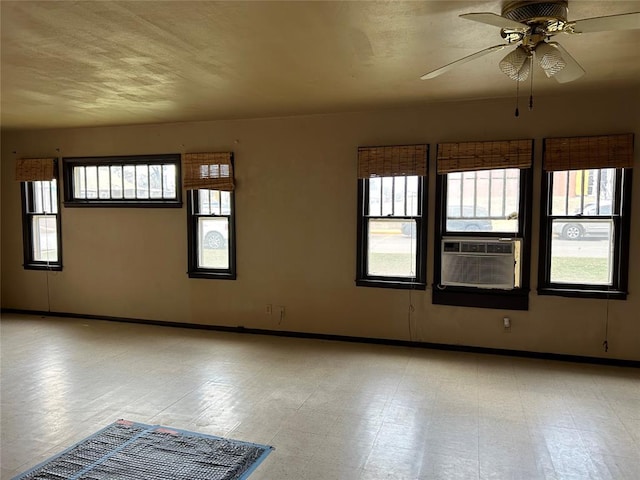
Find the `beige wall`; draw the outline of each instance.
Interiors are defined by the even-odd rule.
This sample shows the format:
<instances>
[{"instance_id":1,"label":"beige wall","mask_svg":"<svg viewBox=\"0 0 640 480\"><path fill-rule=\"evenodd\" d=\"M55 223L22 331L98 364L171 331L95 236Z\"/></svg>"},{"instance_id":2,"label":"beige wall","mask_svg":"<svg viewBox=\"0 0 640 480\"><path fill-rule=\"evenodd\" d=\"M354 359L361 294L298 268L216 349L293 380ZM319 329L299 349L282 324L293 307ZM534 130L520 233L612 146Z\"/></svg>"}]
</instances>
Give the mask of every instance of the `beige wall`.
<instances>
[{"instance_id":1,"label":"beige wall","mask_svg":"<svg viewBox=\"0 0 640 480\"><path fill-rule=\"evenodd\" d=\"M537 98L534 112L522 111L519 120L513 117L514 101L498 100L433 105L412 109L283 118L141 126L2 133L2 307L194 323L396 339L640 360L640 250L640 174L634 177L630 293L626 302L537 296L537 243L539 212L541 138L553 136L639 132L640 95L636 92L595 92L591 95ZM356 240L356 148L360 145L431 143L431 169L434 173L435 144L442 141L489 140L535 138L534 210L530 310L522 312L431 305L431 292L356 287L354 283ZM16 156L55 155L58 147L62 156L118 155L233 150L236 158L237 264L237 281L191 279L187 278L186 209L62 208L64 271L49 273L23 270L19 184L12 179ZM286 306L285 319L265 314L266 303ZM430 227L428 279L433 279L433 231ZM434 219L434 175L430 175L429 218ZM605 354L601 346L608 317L610 351ZM503 315L512 317L512 333L502 333ZM409 301L416 307L409 317Z\"/></svg>"}]
</instances>

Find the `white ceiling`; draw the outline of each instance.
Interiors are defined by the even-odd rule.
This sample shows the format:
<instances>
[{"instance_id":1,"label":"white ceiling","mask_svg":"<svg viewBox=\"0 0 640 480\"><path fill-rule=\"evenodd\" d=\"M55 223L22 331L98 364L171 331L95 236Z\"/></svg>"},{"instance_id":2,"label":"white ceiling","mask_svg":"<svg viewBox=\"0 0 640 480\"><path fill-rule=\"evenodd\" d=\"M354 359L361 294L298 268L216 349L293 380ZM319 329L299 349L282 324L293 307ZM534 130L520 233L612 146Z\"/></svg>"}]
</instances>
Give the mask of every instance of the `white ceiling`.
<instances>
[{"instance_id":1,"label":"white ceiling","mask_svg":"<svg viewBox=\"0 0 640 480\"><path fill-rule=\"evenodd\" d=\"M499 72L497 64L507 50L485 56L432 80L419 80L420 75L459 58L500 42L499 28L459 18L461 12L501 12L501 1L272 2L104 1L1 1L1 127L14 129L154 123L274 116L372 109L461 100L515 96L515 83ZM588 73L575 82L560 85L536 68L534 88L536 95L640 86L640 30L555 36ZM569 1L569 20L640 11L640 1Z\"/></svg>"}]
</instances>

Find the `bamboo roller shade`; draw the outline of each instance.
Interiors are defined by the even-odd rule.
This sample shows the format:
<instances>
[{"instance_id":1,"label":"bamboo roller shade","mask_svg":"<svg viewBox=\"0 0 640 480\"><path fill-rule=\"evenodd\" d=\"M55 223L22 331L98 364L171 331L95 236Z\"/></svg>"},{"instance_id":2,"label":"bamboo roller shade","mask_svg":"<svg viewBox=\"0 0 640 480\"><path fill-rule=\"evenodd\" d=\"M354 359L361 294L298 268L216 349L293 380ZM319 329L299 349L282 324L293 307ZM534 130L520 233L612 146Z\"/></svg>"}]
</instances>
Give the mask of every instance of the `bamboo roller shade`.
<instances>
[{"instance_id":1,"label":"bamboo roller shade","mask_svg":"<svg viewBox=\"0 0 640 480\"><path fill-rule=\"evenodd\" d=\"M217 152L215 153L188 153L183 155L183 179L184 186L187 190L204 189L208 189L230 191L234 190L234 182L233 167L231 162L233 153L229 152Z\"/></svg>"},{"instance_id":2,"label":"bamboo roller shade","mask_svg":"<svg viewBox=\"0 0 640 480\"><path fill-rule=\"evenodd\" d=\"M427 172L427 165L428 145L425 144L421 145L388 146L368 147L358 147L358 178L363 179L374 177L405 176L426 176Z\"/></svg>"},{"instance_id":3,"label":"bamboo roller shade","mask_svg":"<svg viewBox=\"0 0 640 480\"><path fill-rule=\"evenodd\" d=\"M548 171L580 170L602 168L633 168L633 134L620 134L615 135L554 138L545 138L544 163L543 168Z\"/></svg>"},{"instance_id":4,"label":"bamboo roller shade","mask_svg":"<svg viewBox=\"0 0 640 480\"><path fill-rule=\"evenodd\" d=\"M442 143L438 145L437 160L437 174L443 174L464 171L496 169L501 168L530 168L532 164L533 140L528 139L520 140L449 143Z\"/></svg>"},{"instance_id":5,"label":"bamboo roller shade","mask_svg":"<svg viewBox=\"0 0 640 480\"><path fill-rule=\"evenodd\" d=\"M16 165L16 180L21 182L34 181L51 181L56 177L54 166L55 158L31 158L29 159L18 159Z\"/></svg>"}]
</instances>

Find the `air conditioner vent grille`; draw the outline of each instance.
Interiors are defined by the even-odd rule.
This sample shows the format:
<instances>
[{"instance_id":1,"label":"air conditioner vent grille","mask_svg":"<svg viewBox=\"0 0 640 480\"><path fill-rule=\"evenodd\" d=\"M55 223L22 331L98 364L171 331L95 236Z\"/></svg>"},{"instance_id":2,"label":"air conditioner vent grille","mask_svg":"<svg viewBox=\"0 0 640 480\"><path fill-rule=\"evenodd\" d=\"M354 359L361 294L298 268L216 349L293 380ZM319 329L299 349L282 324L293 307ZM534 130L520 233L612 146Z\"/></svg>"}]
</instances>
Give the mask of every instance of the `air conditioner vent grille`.
<instances>
[{"instance_id":1,"label":"air conditioner vent grille","mask_svg":"<svg viewBox=\"0 0 640 480\"><path fill-rule=\"evenodd\" d=\"M442 279L444 284L460 284L480 286L501 285L509 285L513 288L513 280L509 281L514 275L514 261L509 257L489 256L449 255L444 261L443 270L446 276Z\"/></svg>"},{"instance_id":2,"label":"air conditioner vent grille","mask_svg":"<svg viewBox=\"0 0 640 480\"><path fill-rule=\"evenodd\" d=\"M447 238L442 240L441 273L441 286L464 286L481 288L512 289L519 285L519 252L515 246L519 245L520 239L508 239L510 240L479 238Z\"/></svg>"}]
</instances>

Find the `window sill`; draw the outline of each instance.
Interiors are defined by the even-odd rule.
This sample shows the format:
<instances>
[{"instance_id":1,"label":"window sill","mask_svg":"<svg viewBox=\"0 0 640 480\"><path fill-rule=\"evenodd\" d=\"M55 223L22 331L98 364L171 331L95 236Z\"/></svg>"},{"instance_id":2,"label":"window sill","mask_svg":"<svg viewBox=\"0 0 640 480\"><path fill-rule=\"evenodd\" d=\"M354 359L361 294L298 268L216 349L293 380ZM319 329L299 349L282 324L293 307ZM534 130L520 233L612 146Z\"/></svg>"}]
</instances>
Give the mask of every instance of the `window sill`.
<instances>
[{"instance_id":1,"label":"window sill","mask_svg":"<svg viewBox=\"0 0 640 480\"><path fill-rule=\"evenodd\" d=\"M356 286L382 288L404 289L419 290L426 290L426 285L425 283L405 281L389 280L371 280L368 279L364 280L356 280Z\"/></svg>"},{"instance_id":2,"label":"window sill","mask_svg":"<svg viewBox=\"0 0 640 480\"><path fill-rule=\"evenodd\" d=\"M37 264L33 263L35 264L24 264L23 266L25 270L30 270L51 271L62 271L63 268L62 265L56 264Z\"/></svg>"},{"instance_id":3,"label":"window sill","mask_svg":"<svg viewBox=\"0 0 640 480\"><path fill-rule=\"evenodd\" d=\"M528 289L503 290L495 289L485 289L458 287L453 287L439 288L434 285L432 297L432 303L442 305L496 309L507 310L528 310L529 297L529 293Z\"/></svg>"},{"instance_id":4,"label":"window sill","mask_svg":"<svg viewBox=\"0 0 640 480\"><path fill-rule=\"evenodd\" d=\"M627 300L627 292L618 290L592 290L572 288L546 287L537 289L538 295L546 295L567 297L580 298L608 299L617 300Z\"/></svg>"},{"instance_id":5,"label":"window sill","mask_svg":"<svg viewBox=\"0 0 640 480\"><path fill-rule=\"evenodd\" d=\"M231 280L236 280L236 273L223 272L193 271L188 273L188 277L191 278L208 279Z\"/></svg>"}]
</instances>

